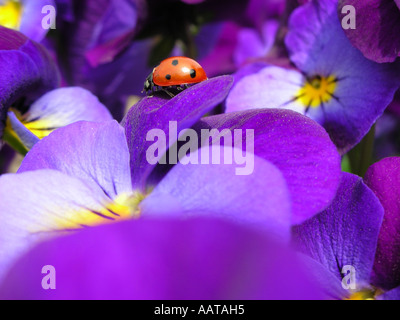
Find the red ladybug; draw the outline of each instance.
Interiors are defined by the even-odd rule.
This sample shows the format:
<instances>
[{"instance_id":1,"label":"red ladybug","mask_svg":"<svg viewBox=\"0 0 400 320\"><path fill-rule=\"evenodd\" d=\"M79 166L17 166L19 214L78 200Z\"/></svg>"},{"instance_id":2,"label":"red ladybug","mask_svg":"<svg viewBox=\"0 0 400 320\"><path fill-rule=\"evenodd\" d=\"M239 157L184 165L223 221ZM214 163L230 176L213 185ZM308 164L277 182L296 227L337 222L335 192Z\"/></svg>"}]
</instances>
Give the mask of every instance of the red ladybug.
<instances>
[{"instance_id":1,"label":"red ladybug","mask_svg":"<svg viewBox=\"0 0 400 320\"><path fill-rule=\"evenodd\" d=\"M144 91L147 93L152 92L159 87L173 98L174 95L167 89L174 89L177 91L181 91L188 87L187 85L201 82L208 79L204 69L197 62L190 58L177 56L179 57L171 57L164 60L156 67L154 68L152 73L146 78L144 85Z\"/></svg>"}]
</instances>

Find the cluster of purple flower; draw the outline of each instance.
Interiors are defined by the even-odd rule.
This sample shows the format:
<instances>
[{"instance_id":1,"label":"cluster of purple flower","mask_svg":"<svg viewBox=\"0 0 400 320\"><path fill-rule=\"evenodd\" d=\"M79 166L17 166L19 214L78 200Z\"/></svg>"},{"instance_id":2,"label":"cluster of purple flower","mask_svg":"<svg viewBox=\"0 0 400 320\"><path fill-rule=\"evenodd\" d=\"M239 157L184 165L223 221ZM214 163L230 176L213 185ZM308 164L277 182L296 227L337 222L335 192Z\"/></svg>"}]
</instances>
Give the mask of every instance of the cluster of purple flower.
<instances>
[{"instance_id":1,"label":"cluster of purple flower","mask_svg":"<svg viewBox=\"0 0 400 320\"><path fill-rule=\"evenodd\" d=\"M400 299L400 144L400 0L217 0L0 0L0 299ZM143 97L143 83L153 67L169 56L186 56L197 59L209 77L170 97L159 91ZM252 174L237 175L237 164L225 160L235 152L252 156ZM147 137L154 128L165 132L162 147L149 158L155 140ZM168 161L179 146L191 157L184 162ZM205 165L191 160L205 153L219 160ZM55 7L56 17L46 16L45 6ZM47 278L41 270L54 270L57 276ZM343 28L342 19L352 20L352 28ZM355 8L346 15L341 12L344 5ZM42 19L55 19L48 30ZM179 136L168 131L173 121ZM191 147L184 149L186 138L192 139ZM44 279L57 282L42 287Z\"/></svg>"}]
</instances>

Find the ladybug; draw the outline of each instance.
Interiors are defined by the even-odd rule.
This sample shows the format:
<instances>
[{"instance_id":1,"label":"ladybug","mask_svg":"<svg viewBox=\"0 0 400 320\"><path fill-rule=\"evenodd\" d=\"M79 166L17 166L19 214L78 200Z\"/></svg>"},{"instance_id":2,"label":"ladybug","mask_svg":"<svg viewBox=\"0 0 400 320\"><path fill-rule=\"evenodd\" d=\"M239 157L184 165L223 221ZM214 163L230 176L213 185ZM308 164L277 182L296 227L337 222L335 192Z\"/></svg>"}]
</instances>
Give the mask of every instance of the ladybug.
<instances>
[{"instance_id":1,"label":"ladybug","mask_svg":"<svg viewBox=\"0 0 400 320\"><path fill-rule=\"evenodd\" d=\"M169 89L179 92L189 87L189 85L201 82L208 79L206 73L199 63L192 59L185 57L178 56L168 58L162 61L158 66L154 68L152 73L146 78L144 85L144 90L146 94L160 89L172 97L175 96Z\"/></svg>"}]
</instances>

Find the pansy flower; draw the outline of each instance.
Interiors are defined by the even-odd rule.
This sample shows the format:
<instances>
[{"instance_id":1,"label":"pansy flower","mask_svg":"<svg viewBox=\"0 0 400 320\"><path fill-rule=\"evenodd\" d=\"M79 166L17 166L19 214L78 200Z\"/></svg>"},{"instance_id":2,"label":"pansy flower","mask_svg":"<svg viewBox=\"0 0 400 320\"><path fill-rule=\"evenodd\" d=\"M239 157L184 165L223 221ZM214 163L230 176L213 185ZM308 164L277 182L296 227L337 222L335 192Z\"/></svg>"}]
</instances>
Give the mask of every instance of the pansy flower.
<instances>
[{"instance_id":1,"label":"pansy flower","mask_svg":"<svg viewBox=\"0 0 400 320\"><path fill-rule=\"evenodd\" d=\"M345 35L337 14L337 0L322 0L309 2L298 8L292 13L289 23L289 29L286 39L286 44L291 60L299 70L284 69L276 66L269 66L255 73L242 78L231 91L226 103L228 112L253 108L288 108L307 115L321 124L328 132L341 153L345 153L360 141L391 101L400 84L398 64L379 64L366 59L359 50L353 47Z\"/></svg>"},{"instance_id":2,"label":"pansy flower","mask_svg":"<svg viewBox=\"0 0 400 320\"><path fill-rule=\"evenodd\" d=\"M300 223L326 207L334 197L340 178L340 158L328 135L318 124L307 118L291 111L279 110L269 110L238 113L234 118L224 115L204 118L197 128L210 126L214 128L251 129L255 131L254 142L239 136L246 144L254 144L254 171L248 175L236 175L237 165L222 162L208 165L178 163L163 175L153 175L158 160L162 158L168 147L148 157L148 149L155 143L147 138L148 131L156 128L165 131L170 150L179 137L169 132L170 121L176 121L177 132L188 131L205 113L209 112L224 100L232 83L231 77L225 76L204 81L184 91L171 100L148 96L131 109L124 122L125 130L114 121L100 123L88 122L78 122L55 131L35 145L25 158L17 174L3 175L0 179L0 194L8 194L0 204L1 219L5 222L0 226L2 275L19 255L39 240L70 230L76 230L101 224L142 217L190 217L194 215L215 216L255 226L284 242L289 239L291 224ZM237 145L225 145L223 151L217 144L192 151L194 157L199 157L205 149L219 157L242 147ZM310 145L310 135L313 139Z\"/></svg>"},{"instance_id":3,"label":"pansy flower","mask_svg":"<svg viewBox=\"0 0 400 320\"><path fill-rule=\"evenodd\" d=\"M344 172L342 182L335 199L327 210L294 228L294 244L301 251L314 259L318 266L315 273L316 279L323 282L324 290L336 299L351 299L355 300L374 299L398 299L400 292L399 288L400 280L398 274L399 264L398 191L397 185L399 164L398 158L390 158L373 165L368 171L364 180L354 175Z\"/></svg>"}]
</instances>

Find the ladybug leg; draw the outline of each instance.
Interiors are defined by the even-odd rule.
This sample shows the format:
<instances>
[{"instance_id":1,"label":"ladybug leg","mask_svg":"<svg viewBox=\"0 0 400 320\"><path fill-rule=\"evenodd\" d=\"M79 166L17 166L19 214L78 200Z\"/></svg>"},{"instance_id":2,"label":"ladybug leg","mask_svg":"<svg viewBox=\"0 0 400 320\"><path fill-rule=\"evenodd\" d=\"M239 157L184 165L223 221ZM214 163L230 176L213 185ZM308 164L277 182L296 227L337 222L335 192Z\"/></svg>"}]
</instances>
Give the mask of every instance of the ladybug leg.
<instances>
[{"instance_id":1,"label":"ladybug leg","mask_svg":"<svg viewBox=\"0 0 400 320\"><path fill-rule=\"evenodd\" d=\"M162 92L163 91L168 94L172 99L173 97L174 99L175 95L169 91L165 88L162 88Z\"/></svg>"}]
</instances>

